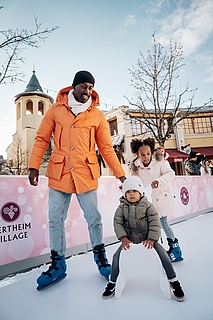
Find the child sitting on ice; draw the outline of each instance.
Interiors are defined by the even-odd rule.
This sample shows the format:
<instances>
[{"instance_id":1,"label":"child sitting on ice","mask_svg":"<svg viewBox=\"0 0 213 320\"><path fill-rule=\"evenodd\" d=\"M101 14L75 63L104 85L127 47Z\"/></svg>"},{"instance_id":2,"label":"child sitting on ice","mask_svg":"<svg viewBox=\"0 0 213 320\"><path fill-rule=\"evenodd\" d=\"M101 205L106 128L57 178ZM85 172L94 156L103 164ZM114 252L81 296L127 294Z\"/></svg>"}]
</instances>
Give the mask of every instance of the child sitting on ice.
<instances>
[{"instance_id":1,"label":"child sitting on ice","mask_svg":"<svg viewBox=\"0 0 213 320\"><path fill-rule=\"evenodd\" d=\"M121 245L113 255L112 270L109 283L108 283L102 296L103 299L109 299L114 295L115 291L116 282L119 272L119 261L121 250L126 250L130 249L130 243L140 244L141 243L148 249L154 248L159 256L168 278L175 299L179 301L184 301L184 293L179 282L176 277L176 275L171 262L165 250L158 242L160 235L160 222L158 213L154 207L143 194L143 189L141 179L137 176L129 176L124 182L122 188L123 195L120 199L120 204L115 213L114 218L114 228L117 238L121 241Z\"/></svg>"}]
</instances>

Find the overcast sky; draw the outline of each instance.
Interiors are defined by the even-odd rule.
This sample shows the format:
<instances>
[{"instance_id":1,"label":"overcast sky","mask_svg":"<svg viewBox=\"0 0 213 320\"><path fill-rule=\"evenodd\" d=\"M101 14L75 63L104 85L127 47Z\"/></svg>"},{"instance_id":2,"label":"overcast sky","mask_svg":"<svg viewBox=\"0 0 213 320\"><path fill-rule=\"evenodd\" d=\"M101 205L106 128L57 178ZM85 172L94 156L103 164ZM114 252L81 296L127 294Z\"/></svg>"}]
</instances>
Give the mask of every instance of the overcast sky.
<instances>
[{"instance_id":1,"label":"overcast sky","mask_svg":"<svg viewBox=\"0 0 213 320\"><path fill-rule=\"evenodd\" d=\"M131 97L130 76L128 69L135 65L141 51L146 56L147 50L152 50L152 35L155 31L157 40L166 48L171 39L183 45L184 51L184 66L180 84L183 88L188 80L191 88L198 88L194 101L194 105L201 105L208 101L213 95L212 91L213 75L213 57L212 53L213 43L213 0L114 0L102 1L98 0L82 1L63 0L59 1L41 0L32 1L26 0L0 0L0 5L5 6L0 12L0 30L6 30L10 28L19 28L34 29L33 15L42 23L43 28L55 26L59 26L58 30L53 33L39 49L26 49L23 53L25 64L20 64L20 70L25 72L24 82L0 86L0 108L1 112L0 125L0 154L6 155L5 151L12 139L12 134L16 132L15 121L15 106L13 100L14 95L24 91L35 65L36 75L44 91L55 98L57 92L63 87L70 85L76 72L83 69L89 70L94 76L96 80L95 89L100 95L102 109L110 109L127 103L124 95ZM0 34L0 43L3 41Z\"/></svg>"}]
</instances>

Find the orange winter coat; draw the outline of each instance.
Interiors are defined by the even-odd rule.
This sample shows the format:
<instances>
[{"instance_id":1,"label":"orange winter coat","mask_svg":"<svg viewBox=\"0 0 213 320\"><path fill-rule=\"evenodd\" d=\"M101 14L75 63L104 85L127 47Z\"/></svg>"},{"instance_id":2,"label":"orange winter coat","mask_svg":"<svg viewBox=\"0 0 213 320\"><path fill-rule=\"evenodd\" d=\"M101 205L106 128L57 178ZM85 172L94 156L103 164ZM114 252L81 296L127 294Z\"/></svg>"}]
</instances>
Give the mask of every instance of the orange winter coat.
<instances>
[{"instance_id":1,"label":"orange winter coat","mask_svg":"<svg viewBox=\"0 0 213 320\"><path fill-rule=\"evenodd\" d=\"M72 87L68 87L61 90L58 95L55 103L49 108L44 117L37 132L31 154L28 167L31 168L39 169L43 156L50 141L52 134L54 138L54 148L47 168L46 175L48 178L48 187L68 193L78 193L78 194L97 189L98 187L98 179L100 175L100 170L96 155L95 144L96 143L100 152L117 179L125 174L113 148L107 122L103 113L97 107L99 104L99 96L93 89L92 94L92 102L90 107L85 111L75 116L70 110L68 103L68 94Z\"/></svg>"}]
</instances>

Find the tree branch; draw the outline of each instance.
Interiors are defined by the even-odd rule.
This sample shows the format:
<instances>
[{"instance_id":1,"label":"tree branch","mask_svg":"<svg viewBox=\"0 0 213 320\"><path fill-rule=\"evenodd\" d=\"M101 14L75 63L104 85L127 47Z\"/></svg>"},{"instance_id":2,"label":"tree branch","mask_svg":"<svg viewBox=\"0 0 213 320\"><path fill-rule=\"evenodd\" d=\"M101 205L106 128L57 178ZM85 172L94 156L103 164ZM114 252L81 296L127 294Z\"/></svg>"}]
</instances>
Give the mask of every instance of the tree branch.
<instances>
[{"instance_id":1,"label":"tree branch","mask_svg":"<svg viewBox=\"0 0 213 320\"><path fill-rule=\"evenodd\" d=\"M0 84L4 84L10 82L14 83L16 81L20 81L24 73L17 71L19 63L24 61L22 54L23 51L26 47L39 48L39 44L42 40L44 43L50 34L58 29L58 25L49 29L41 29L41 22L40 24L35 16L34 21L35 27L34 31L25 29L20 29L22 30L16 29L17 30L9 29L0 31L0 38L4 39L0 42L0 49L1 57L5 56L5 58L0 59L3 61L0 67Z\"/></svg>"},{"instance_id":2,"label":"tree branch","mask_svg":"<svg viewBox=\"0 0 213 320\"><path fill-rule=\"evenodd\" d=\"M182 120L190 115L197 112L212 101L212 97L208 102L197 108L193 108L193 101L197 88L193 89L190 89L188 84L186 84L185 88L177 94L175 85L177 80L181 74L181 70L184 65L183 60L183 48L181 44L174 43L174 45L170 39L169 51L168 52L163 48L161 44L157 42L154 33L152 51L148 50L146 58L140 51L140 57L137 62L129 71L131 76L131 85L134 90L133 98L131 99L125 96L130 105L139 110L141 114L141 120L152 133L160 145L164 145L165 141L171 136L171 133L176 125Z\"/></svg>"}]
</instances>

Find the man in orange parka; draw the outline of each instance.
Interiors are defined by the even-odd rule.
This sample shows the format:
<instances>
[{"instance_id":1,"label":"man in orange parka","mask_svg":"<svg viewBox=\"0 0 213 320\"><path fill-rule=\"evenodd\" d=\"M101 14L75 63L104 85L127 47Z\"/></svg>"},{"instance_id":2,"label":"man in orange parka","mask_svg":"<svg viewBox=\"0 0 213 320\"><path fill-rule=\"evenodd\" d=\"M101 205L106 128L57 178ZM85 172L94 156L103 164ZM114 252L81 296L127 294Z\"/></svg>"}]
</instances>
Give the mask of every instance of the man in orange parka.
<instances>
[{"instance_id":1,"label":"man in orange parka","mask_svg":"<svg viewBox=\"0 0 213 320\"><path fill-rule=\"evenodd\" d=\"M37 280L38 285L37 289L41 290L56 283L66 277L66 265L65 258L66 244L64 226L72 194L75 193L88 225L89 234L94 254L94 259L99 269L100 274L107 278L109 277L111 271L111 267L107 260L104 245L102 242L102 227L101 216L98 210L97 196L98 180L100 174L100 170L96 154L95 143L96 143L101 154L113 172L116 178L119 178L122 183L125 179L125 175L120 163L114 151L111 140L106 119L102 111L97 108L99 105L99 96L93 89L95 82L94 78L90 72L82 70L76 73L73 81L72 86L62 89L58 94L56 101L48 110L43 119L37 132L29 162L29 180L32 185L36 186L38 183L39 169L43 156L53 134L54 138L54 148L48 166L46 174L48 178L49 194L49 224L50 244L52 264L47 271L41 274Z\"/></svg>"}]
</instances>

